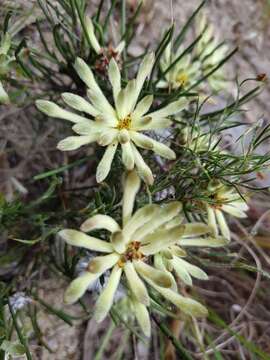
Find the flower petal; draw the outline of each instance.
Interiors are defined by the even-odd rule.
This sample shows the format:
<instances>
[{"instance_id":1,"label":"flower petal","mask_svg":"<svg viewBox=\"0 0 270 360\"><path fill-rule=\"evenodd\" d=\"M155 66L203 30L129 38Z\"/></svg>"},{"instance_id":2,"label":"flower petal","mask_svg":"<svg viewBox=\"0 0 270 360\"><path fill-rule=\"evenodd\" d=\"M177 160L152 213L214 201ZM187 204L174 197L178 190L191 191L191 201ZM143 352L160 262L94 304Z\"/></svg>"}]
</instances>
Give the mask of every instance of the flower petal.
<instances>
[{"instance_id":1,"label":"flower petal","mask_svg":"<svg viewBox=\"0 0 270 360\"><path fill-rule=\"evenodd\" d=\"M141 182L140 179L137 174L136 171L132 171L128 173L128 174L125 181L123 197L123 207L122 211L123 223L123 227L130 218L133 210L136 194L138 193L140 186Z\"/></svg>"},{"instance_id":2,"label":"flower petal","mask_svg":"<svg viewBox=\"0 0 270 360\"><path fill-rule=\"evenodd\" d=\"M154 146L152 139L150 137L138 132L134 131L129 131L131 139L132 139L137 146L142 148L145 149L151 150L155 147Z\"/></svg>"},{"instance_id":3,"label":"flower petal","mask_svg":"<svg viewBox=\"0 0 270 360\"><path fill-rule=\"evenodd\" d=\"M127 240L129 240L138 228L139 228L149 221L151 221L157 214L159 210L158 206L154 204L149 204L137 210L133 216L131 218L125 225L123 229L123 234Z\"/></svg>"},{"instance_id":4,"label":"flower petal","mask_svg":"<svg viewBox=\"0 0 270 360\"><path fill-rule=\"evenodd\" d=\"M216 209L215 211L217 219L217 221L219 225L221 232L221 233L226 239L230 240L231 234L230 235L230 230L228 226L225 218L223 214L220 210Z\"/></svg>"},{"instance_id":5,"label":"flower petal","mask_svg":"<svg viewBox=\"0 0 270 360\"><path fill-rule=\"evenodd\" d=\"M170 248L171 254L176 256L179 257L186 257L187 255L186 251L179 246L177 245L171 245Z\"/></svg>"},{"instance_id":6,"label":"flower petal","mask_svg":"<svg viewBox=\"0 0 270 360\"><path fill-rule=\"evenodd\" d=\"M162 250L167 248L170 244L174 244L177 243L183 234L184 230L184 225L179 225L175 227L170 229L163 229L150 234L143 238L143 239L142 243L145 244L141 247L141 251L143 254L148 256L156 253Z\"/></svg>"},{"instance_id":7,"label":"flower petal","mask_svg":"<svg viewBox=\"0 0 270 360\"><path fill-rule=\"evenodd\" d=\"M117 147L117 143L115 142L111 144L110 144L105 151L105 152L97 168L96 177L96 179L98 183L102 182L107 176L111 168L111 166Z\"/></svg>"},{"instance_id":8,"label":"flower petal","mask_svg":"<svg viewBox=\"0 0 270 360\"><path fill-rule=\"evenodd\" d=\"M139 302L134 299L132 301L135 316L139 324L141 329L143 332L145 336L150 337L151 335L151 324L149 314L146 306Z\"/></svg>"},{"instance_id":9,"label":"flower petal","mask_svg":"<svg viewBox=\"0 0 270 360\"><path fill-rule=\"evenodd\" d=\"M159 129L163 129L167 128L171 126L172 122L170 119L166 118L158 118L152 119L150 116L146 115L146 116L135 122L136 121L133 122L132 127L133 130L140 131L152 130Z\"/></svg>"},{"instance_id":10,"label":"flower petal","mask_svg":"<svg viewBox=\"0 0 270 360\"><path fill-rule=\"evenodd\" d=\"M160 82L159 80L156 86L157 86L157 88L165 89L168 88L170 83L164 80L160 80Z\"/></svg>"},{"instance_id":11,"label":"flower petal","mask_svg":"<svg viewBox=\"0 0 270 360\"><path fill-rule=\"evenodd\" d=\"M155 153L165 158L170 160L174 160L176 157L176 155L174 151L164 144L153 139L152 138L153 148L154 153Z\"/></svg>"},{"instance_id":12,"label":"flower petal","mask_svg":"<svg viewBox=\"0 0 270 360\"><path fill-rule=\"evenodd\" d=\"M244 211L236 206L235 207L235 203L230 204L226 204L222 205L222 211L229 213L229 214L239 218L246 218L247 216Z\"/></svg>"},{"instance_id":13,"label":"flower petal","mask_svg":"<svg viewBox=\"0 0 270 360\"><path fill-rule=\"evenodd\" d=\"M130 141L130 137L129 132L127 129L121 129L118 133L118 141L122 144L124 144Z\"/></svg>"},{"instance_id":14,"label":"flower petal","mask_svg":"<svg viewBox=\"0 0 270 360\"><path fill-rule=\"evenodd\" d=\"M92 120L86 119L83 121L81 121L73 125L72 130L78 134L81 135L87 135L92 136L94 132L95 133L97 134L105 130L108 127L104 127L107 125L103 125L95 121L94 123Z\"/></svg>"},{"instance_id":15,"label":"flower petal","mask_svg":"<svg viewBox=\"0 0 270 360\"><path fill-rule=\"evenodd\" d=\"M96 53L99 54L101 53L101 48L97 39L94 32L94 27L90 17L86 15L85 18L85 24L86 30L92 46Z\"/></svg>"},{"instance_id":16,"label":"flower petal","mask_svg":"<svg viewBox=\"0 0 270 360\"><path fill-rule=\"evenodd\" d=\"M122 272L122 269L117 266L115 266L108 280L108 282L105 288L102 292L97 301L95 308L94 318L95 318L97 322L100 322L106 317L112 306L115 293L119 284Z\"/></svg>"},{"instance_id":17,"label":"flower petal","mask_svg":"<svg viewBox=\"0 0 270 360\"><path fill-rule=\"evenodd\" d=\"M133 152L135 164L137 168L139 175L147 184L152 185L154 181L153 175L150 168L148 166L144 161L144 160L139 152L133 144L131 144Z\"/></svg>"},{"instance_id":18,"label":"flower petal","mask_svg":"<svg viewBox=\"0 0 270 360\"><path fill-rule=\"evenodd\" d=\"M107 100L102 93L97 92L92 89L88 89L87 91L87 95L93 105L102 115L100 115L100 122L104 124L112 126L116 126L117 124L117 118L115 110L113 108Z\"/></svg>"},{"instance_id":19,"label":"flower petal","mask_svg":"<svg viewBox=\"0 0 270 360\"><path fill-rule=\"evenodd\" d=\"M211 206L207 206L208 223L208 224L212 229L213 234L216 238L218 235L218 229L216 221L216 215L214 210Z\"/></svg>"},{"instance_id":20,"label":"flower petal","mask_svg":"<svg viewBox=\"0 0 270 360\"><path fill-rule=\"evenodd\" d=\"M140 93L144 83L146 79L150 74L155 60L155 57L153 51L145 56L140 65L136 79L136 93L135 98L137 99Z\"/></svg>"},{"instance_id":21,"label":"flower petal","mask_svg":"<svg viewBox=\"0 0 270 360\"><path fill-rule=\"evenodd\" d=\"M132 119L137 119L139 120L143 115L147 113L151 106L153 102L153 95L147 95L138 103L135 109L132 114Z\"/></svg>"},{"instance_id":22,"label":"flower petal","mask_svg":"<svg viewBox=\"0 0 270 360\"><path fill-rule=\"evenodd\" d=\"M249 207L247 203L241 199L242 200L235 200L229 204L227 205L230 205L239 209L245 212L246 211L248 211Z\"/></svg>"},{"instance_id":23,"label":"flower petal","mask_svg":"<svg viewBox=\"0 0 270 360\"><path fill-rule=\"evenodd\" d=\"M113 57L110 61L108 69L108 74L109 80L112 86L114 101L116 104L116 100L121 89L121 76L119 68L116 61L115 61Z\"/></svg>"},{"instance_id":24,"label":"flower petal","mask_svg":"<svg viewBox=\"0 0 270 360\"><path fill-rule=\"evenodd\" d=\"M122 254L125 252L126 248L126 241L122 231L118 231L114 233L113 233L111 237L111 242L114 248L117 253Z\"/></svg>"},{"instance_id":25,"label":"flower petal","mask_svg":"<svg viewBox=\"0 0 270 360\"><path fill-rule=\"evenodd\" d=\"M161 293L164 297L170 301L182 311L187 314L196 317L203 317L207 316L208 312L206 308L203 305L196 301L190 298L184 297L170 289L165 289L167 288L155 286L155 284L151 284L157 291Z\"/></svg>"},{"instance_id":26,"label":"flower petal","mask_svg":"<svg viewBox=\"0 0 270 360\"><path fill-rule=\"evenodd\" d=\"M182 238L179 242L180 246L203 247L221 247L227 245L228 245L229 242L227 238L221 237L214 238L212 237L208 237L206 238Z\"/></svg>"},{"instance_id":27,"label":"flower petal","mask_svg":"<svg viewBox=\"0 0 270 360\"><path fill-rule=\"evenodd\" d=\"M95 108L97 108L101 113L106 112L111 115L114 119L115 115L115 112L111 105L106 98L102 91L98 85L90 68L84 61L84 60L78 57L75 62L74 67L79 76L89 89L87 93L88 94L89 92L90 96L90 99L92 102Z\"/></svg>"},{"instance_id":28,"label":"flower petal","mask_svg":"<svg viewBox=\"0 0 270 360\"><path fill-rule=\"evenodd\" d=\"M207 225L203 223L188 223L183 225L185 226L183 237L184 236L188 236L186 237L194 236L198 236L207 234L211 233L211 228Z\"/></svg>"},{"instance_id":29,"label":"flower petal","mask_svg":"<svg viewBox=\"0 0 270 360\"><path fill-rule=\"evenodd\" d=\"M178 225L181 225L183 222L184 216L179 214L179 215L176 216L165 224L164 227L165 229L169 229L174 227Z\"/></svg>"},{"instance_id":30,"label":"flower petal","mask_svg":"<svg viewBox=\"0 0 270 360\"><path fill-rule=\"evenodd\" d=\"M62 151L68 151L75 150L81 147L82 146L96 141L98 137L98 135L94 133L95 134L90 135L78 136L71 136L64 139L60 141L57 145L57 149L61 150Z\"/></svg>"},{"instance_id":31,"label":"flower petal","mask_svg":"<svg viewBox=\"0 0 270 360\"><path fill-rule=\"evenodd\" d=\"M121 41L118 45L114 50L115 50L115 53L116 51L118 55L121 54L124 49L126 44L125 41Z\"/></svg>"},{"instance_id":32,"label":"flower petal","mask_svg":"<svg viewBox=\"0 0 270 360\"><path fill-rule=\"evenodd\" d=\"M173 261L173 264L177 263L179 268L180 267L187 270L187 272L195 278L202 280L208 280L208 275L202 270L198 267L182 259L175 257L174 256L172 263Z\"/></svg>"},{"instance_id":33,"label":"flower petal","mask_svg":"<svg viewBox=\"0 0 270 360\"><path fill-rule=\"evenodd\" d=\"M68 304L72 304L76 302L78 299L82 297L88 288L90 286L97 280L100 275L101 274L92 274L88 272L84 272L83 274L71 282L64 294L64 302Z\"/></svg>"},{"instance_id":34,"label":"flower petal","mask_svg":"<svg viewBox=\"0 0 270 360\"><path fill-rule=\"evenodd\" d=\"M171 288L172 290L177 291L177 285L175 280L172 274L169 272L164 263L164 259L161 255L160 253L154 255L154 264L155 268L156 268L167 274L170 278L172 283Z\"/></svg>"},{"instance_id":35,"label":"flower petal","mask_svg":"<svg viewBox=\"0 0 270 360\"><path fill-rule=\"evenodd\" d=\"M88 120L87 118L81 116L61 108L61 107L54 103L50 101L44 100L37 100L35 103L37 108L42 112L51 117L54 117L71 121L71 122L75 123Z\"/></svg>"},{"instance_id":36,"label":"flower petal","mask_svg":"<svg viewBox=\"0 0 270 360\"><path fill-rule=\"evenodd\" d=\"M133 170L134 166L135 165L133 152L131 147L130 142L125 142L127 143L121 144L122 152L122 161L127 170Z\"/></svg>"},{"instance_id":37,"label":"flower petal","mask_svg":"<svg viewBox=\"0 0 270 360\"><path fill-rule=\"evenodd\" d=\"M179 112L185 108L188 104L188 100L186 98L182 98L178 100L169 104L163 108L161 108L161 109L148 114L146 115L152 117L154 120L160 118L164 118L168 116L173 115Z\"/></svg>"},{"instance_id":38,"label":"flower petal","mask_svg":"<svg viewBox=\"0 0 270 360\"><path fill-rule=\"evenodd\" d=\"M101 132L99 136L98 141L97 141L100 146L107 146L116 141L119 132L117 129L107 128Z\"/></svg>"},{"instance_id":39,"label":"flower petal","mask_svg":"<svg viewBox=\"0 0 270 360\"><path fill-rule=\"evenodd\" d=\"M136 81L134 80L129 80L125 88L119 91L115 104L116 106L118 116L120 119L124 119L127 116L133 111L137 98L135 100L134 97L134 92L136 88Z\"/></svg>"},{"instance_id":40,"label":"flower petal","mask_svg":"<svg viewBox=\"0 0 270 360\"><path fill-rule=\"evenodd\" d=\"M75 230L71 229L64 229L59 232L58 235L66 241L66 243L70 244L70 245L78 247L82 247L93 251L109 253L113 251L113 249L112 245L108 242L87 235L80 231Z\"/></svg>"},{"instance_id":41,"label":"flower petal","mask_svg":"<svg viewBox=\"0 0 270 360\"><path fill-rule=\"evenodd\" d=\"M66 92L61 95L62 98L65 103L76 110L84 112L94 117L98 115L99 115L100 112L96 109L86 100L83 97L76 95L75 94Z\"/></svg>"},{"instance_id":42,"label":"flower petal","mask_svg":"<svg viewBox=\"0 0 270 360\"><path fill-rule=\"evenodd\" d=\"M149 306L150 302L149 296L146 288L143 282L138 275L135 269L133 264L129 261L125 263L124 270L124 271L130 288L135 298L141 303L147 306Z\"/></svg>"},{"instance_id":43,"label":"flower petal","mask_svg":"<svg viewBox=\"0 0 270 360\"><path fill-rule=\"evenodd\" d=\"M191 275L196 278L202 280L207 280L208 278L207 274L202 270L196 266L193 265L179 258L174 256L172 261L171 262L175 271L181 280L183 280L187 285L191 286L192 284L192 279L190 275Z\"/></svg>"},{"instance_id":44,"label":"flower petal","mask_svg":"<svg viewBox=\"0 0 270 360\"><path fill-rule=\"evenodd\" d=\"M174 201L167 204L166 204L162 207L160 207L159 214L153 219L152 220L141 227L135 232L134 237L135 238L139 241L143 239L146 235L152 232L159 227L166 223L172 219L180 212L182 208L182 204L178 201Z\"/></svg>"},{"instance_id":45,"label":"flower petal","mask_svg":"<svg viewBox=\"0 0 270 360\"><path fill-rule=\"evenodd\" d=\"M168 274L155 268L139 260L134 260L133 263L137 272L148 282L148 280L149 280L159 286L167 288L171 287L172 284L171 277L167 275Z\"/></svg>"},{"instance_id":46,"label":"flower petal","mask_svg":"<svg viewBox=\"0 0 270 360\"><path fill-rule=\"evenodd\" d=\"M111 254L103 256L98 256L90 260L87 270L92 273L97 273L101 274L103 273L114 266L118 261L120 257L120 255L116 253L111 253Z\"/></svg>"},{"instance_id":47,"label":"flower petal","mask_svg":"<svg viewBox=\"0 0 270 360\"><path fill-rule=\"evenodd\" d=\"M178 258L175 257L170 261L172 265L174 270L179 278L186 284L190 286L192 286L192 279L187 269L181 263Z\"/></svg>"},{"instance_id":48,"label":"flower petal","mask_svg":"<svg viewBox=\"0 0 270 360\"><path fill-rule=\"evenodd\" d=\"M120 228L116 221L111 217L106 215L100 214L98 214L91 217L82 223L80 230L84 232L88 232L99 229L105 229L111 232L112 233L116 231L120 230Z\"/></svg>"}]
</instances>

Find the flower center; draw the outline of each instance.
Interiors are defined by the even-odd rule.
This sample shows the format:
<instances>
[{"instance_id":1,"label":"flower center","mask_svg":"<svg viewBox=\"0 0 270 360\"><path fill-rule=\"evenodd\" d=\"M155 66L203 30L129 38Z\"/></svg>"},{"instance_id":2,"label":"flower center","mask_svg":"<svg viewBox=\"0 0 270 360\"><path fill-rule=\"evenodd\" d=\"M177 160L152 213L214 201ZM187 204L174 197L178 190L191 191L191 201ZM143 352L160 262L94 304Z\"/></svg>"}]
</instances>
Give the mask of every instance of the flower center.
<instances>
[{"instance_id":1,"label":"flower center","mask_svg":"<svg viewBox=\"0 0 270 360\"><path fill-rule=\"evenodd\" d=\"M140 251L139 249L141 244L137 241L133 241L129 243L125 253L122 255L118 262L118 266L121 267L125 266L124 265L127 261L138 260L142 259L144 256Z\"/></svg>"},{"instance_id":2,"label":"flower center","mask_svg":"<svg viewBox=\"0 0 270 360\"><path fill-rule=\"evenodd\" d=\"M228 199L222 195L221 195L217 193L215 194L214 194L210 197L217 203L215 204L211 204L211 206L212 208L221 210L224 203L225 205L228 201Z\"/></svg>"},{"instance_id":3,"label":"flower center","mask_svg":"<svg viewBox=\"0 0 270 360\"><path fill-rule=\"evenodd\" d=\"M177 83L181 86L185 86L187 84L188 80L188 75L184 72L180 72L177 77L176 79Z\"/></svg>"},{"instance_id":4,"label":"flower center","mask_svg":"<svg viewBox=\"0 0 270 360\"><path fill-rule=\"evenodd\" d=\"M123 119L119 119L118 121L117 128L119 130L125 129L129 130L131 126L131 117L132 116L128 115Z\"/></svg>"}]
</instances>

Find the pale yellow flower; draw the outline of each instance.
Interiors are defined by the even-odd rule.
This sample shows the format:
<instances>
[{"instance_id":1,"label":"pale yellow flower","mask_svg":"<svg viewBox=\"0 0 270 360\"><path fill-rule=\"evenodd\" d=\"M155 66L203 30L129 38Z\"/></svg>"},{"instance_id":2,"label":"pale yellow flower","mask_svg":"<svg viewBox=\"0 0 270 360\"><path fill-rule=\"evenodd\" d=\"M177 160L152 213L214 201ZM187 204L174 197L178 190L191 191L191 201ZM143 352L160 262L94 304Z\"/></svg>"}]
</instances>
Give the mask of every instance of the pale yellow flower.
<instances>
[{"instance_id":1,"label":"pale yellow flower","mask_svg":"<svg viewBox=\"0 0 270 360\"><path fill-rule=\"evenodd\" d=\"M207 312L206 308L193 299L182 296L178 293L174 278L171 273L161 268L157 262L159 255L165 256L167 252L174 254L183 253L178 244L182 246L207 246L220 245L220 240L197 237L210 231L205 224L181 224L179 214L182 209L181 203L175 201L161 206L153 204L145 206L139 209L132 215L135 198L140 186L140 180L135 172L131 172L127 177L124 188L122 218L122 227L113 218L100 214L95 215L83 223L80 231L69 229L65 229L59 232L60 237L71 245L85 248L92 251L104 253L105 255L96 257L91 260L86 271L80 276L72 281L65 294L65 302L74 304L85 292L101 275L110 270L110 277L105 287L101 293L96 303L94 316L97 321L101 321L106 317L112 306L117 289L121 279L124 275L129 289L135 315L145 334L150 336L150 322L147 307L151 303L146 284L152 287L168 300L185 313L194 316L205 316ZM98 229L105 229L111 233L109 242L84 234ZM191 264L188 272L199 274ZM156 266L152 265L153 258Z\"/></svg>"},{"instance_id":2,"label":"pale yellow flower","mask_svg":"<svg viewBox=\"0 0 270 360\"><path fill-rule=\"evenodd\" d=\"M248 206L245 201L233 187L230 188L222 184L213 185L212 182L209 186L209 190L211 194L211 199L213 200L213 204L207 203L206 207L208 218L208 225L212 228L214 236L218 236L220 230L222 236L229 240L231 236L229 228L223 212L227 213L232 216L239 218L243 218L247 217L246 212L248 210Z\"/></svg>"},{"instance_id":3,"label":"pale yellow flower","mask_svg":"<svg viewBox=\"0 0 270 360\"><path fill-rule=\"evenodd\" d=\"M163 73L167 72L165 73L165 79L160 80L157 84L157 87L162 88L168 88L177 89L181 87L186 87L190 85L198 80L200 75L200 63L197 61L192 61L191 55L189 54L184 55L176 64L172 66L170 70L166 72L167 69L174 63L179 56L183 53L184 49L180 47L180 48L173 54L171 41L166 48L162 57L160 61L160 67Z\"/></svg>"},{"instance_id":4,"label":"pale yellow flower","mask_svg":"<svg viewBox=\"0 0 270 360\"><path fill-rule=\"evenodd\" d=\"M153 101L153 95L147 95L137 102L144 83L150 73L154 62L154 55L151 53L144 58L139 68L136 78L128 82L125 88L121 89L121 75L117 64L114 59L111 59L108 70L108 74L112 89L115 107L112 106L98 85L91 70L83 60L78 58L75 64L75 69L88 88L87 92L90 102L79 96L71 93L62 94L63 101L74 109L90 115L90 119L63 109L53 102L42 100L36 102L37 107L47 115L68 120L74 123L73 130L80 136L71 136L61 141L58 145L58 149L64 151L77 149L83 145L95 142L106 148L105 152L98 166L96 176L97 182L101 182L108 176L117 147L121 145L122 155L122 161L127 170L131 170L136 166L138 173L147 184L153 184L153 176L151 170L145 162L137 147L150 150L161 156L171 160L175 158L175 153L166 145L151 138L143 133L144 131L162 129L170 126L171 120L167 117L181 111L187 104L187 100L182 98L156 111L149 111Z\"/></svg>"}]
</instances>

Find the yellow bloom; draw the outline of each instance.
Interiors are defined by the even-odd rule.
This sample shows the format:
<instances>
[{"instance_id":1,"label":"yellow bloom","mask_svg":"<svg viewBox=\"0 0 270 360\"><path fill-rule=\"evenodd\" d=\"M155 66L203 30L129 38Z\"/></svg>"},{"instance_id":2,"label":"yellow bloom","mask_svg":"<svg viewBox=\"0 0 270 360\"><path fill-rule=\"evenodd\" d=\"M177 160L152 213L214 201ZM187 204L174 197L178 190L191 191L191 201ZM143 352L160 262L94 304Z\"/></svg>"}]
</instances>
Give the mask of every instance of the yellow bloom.
<instances>
[{"instance_id":1,"label":"yellow bloom","mask_svg":"<svg viewBox=\"0 0 270 360\"><path fill-rule=\"evenodd\" d=\"M218 236L220 230L222 236L229 240L231 236L230 231L225 218L223 212L227 213L238 218L243 218L247 217L246 212L248 210L248 206L244 200L234 188L229 188L222 184L218 184L214 185L211 182L208 187L211 194L211 199L213 200L213 204L207 203L206 207L208 219L208 225L211 226L214 236Z\"/></svg>"},{"instance_id":2,"label":"yellow bloom","mask_svg":"<svg viewBox=\"0 0 270 360\"><path fill-rule=\"evenodd\" d=\"M130 172L125 182L123 198L122 227L109 216L98 214L85 221L81 226L81 231L70 229L65 229L59 232L60 237L71 245L85 248L92 251L104 253L105 255L96 257L91 260L86 271L80 276L72 281L65 294L65 302L74 304L97 279L108 270L111 270L109 280L100 295L96 303L94 316L97 321L102 321L110 310L120 281L124 273L129 290L135 315L145 334L150 335L150 322L147 308L150 302L149 295L145 283L152 287L164 297L186 313L195 316L205 316L207 312L206 308L196 301L178 294L174 278L170 272L161 267L158 260L160 256L167 256L169 252L172 257L173 267L178 270L181 266L194 276L202 278L206 276L202 271L193 266L178 259L179 253L183 255L183 250L178 246L220 246L222 242L216 239L204 239L197 236L209 232L209 228L204 224L181 224L179 213L183 210L181 203L175 201L161 206L153 204L138 209L132 216L135 198L140 186L140 180L135 172ZM98 229L105 229L111 233L109 242L84 234ZM141 324L148 324L146 327Z\"/></svg>"},{"instance_id":3,"label":"yellow bloom","mask_svg":"<svg viewBox=\"0 0 270 360\"><path fill-rule=\"evenodd\" d=\"M165 50L160 62L160 67L163 73L166 72L165 79L159 81L157 85L160 88L168 88L177 89L181 87L186 87L190 85L197 80L198 80L200 72L200 63L197 61L192 61L190 53L185 55L168 71L167 70L181 54L185 50L180 47L175 53L172 53L172 45L173 44L169 43Z\"/></svg>"},{"instance_id":4,"label":"yellow bloom","mask_svg":"<svg viewBox=\"0 0 270 360\"><path fill-rule=\"evenodd\" d=\"M137 102L144 83L151 71L154 61L154 55L151 53L144 58L139 68L136 79L129 80L125 88L121 89L121 75L117 64L112 57L108 70L108 74L112 89L115 108L111 105L97 83L91 70L83 60L78 58L75 63L75 69L88 88L87 92L90 102L79 96L71 93L62 94L63 101L74 109L81 111L89 115L94 119L90 119L63 109L53 102L42 100L36 102L37 107L47 115L68 120L74 123L73 130L80 136L71 136L61 141L57 148L63 151L74 150L83 145L95 142L107 148L98 166L96 177L98 182L102 182L108 175L116 151L119 144L122 150L122 161L127 170L131 170L136 166L138 173L147 184L153 184L153 175L137 148L138 147L151 150L157 154L168 159L175 159L175 154L170 148L142 133L144 131L166 128L172 123L168 116L178 113L186 106L187 100L182 98L156 111L148 112L153 101L153 95L148 95Z\"/></svg>"}]
</instances>

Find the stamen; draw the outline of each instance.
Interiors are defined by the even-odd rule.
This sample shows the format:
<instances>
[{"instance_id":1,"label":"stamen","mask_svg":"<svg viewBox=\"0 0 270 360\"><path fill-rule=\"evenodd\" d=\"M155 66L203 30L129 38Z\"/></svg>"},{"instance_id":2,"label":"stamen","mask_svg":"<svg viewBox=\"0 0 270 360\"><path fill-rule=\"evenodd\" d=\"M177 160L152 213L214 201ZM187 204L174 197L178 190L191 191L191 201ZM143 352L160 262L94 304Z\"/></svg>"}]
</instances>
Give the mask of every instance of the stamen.
<instances>
[{"instance_id":1,"label":"stamen","mask_svg":"<svg viewBox=\"0 0 270 360\"><path fill-rule=\"evenodd\" d=\"M117 264L118 264L118 266L122 268L127 261L138 260L140 260L144 258L144 255L139 251L141 243L137 241L133 241L129 243L125 253L122 255Z\"/></svg>"},{"instance_id":2,"label":"stamen","mask_svg":"<svg viewBox=\"0 0 270 360\"><path fill-rule=\"evenodd\" d=\"M182 73L179 73L176 79L176 80L181 86L185 86L187 84L188 80L188 75L184 72L180 72Z\"/></svg>"},{"instance_id":3,"label":"stamen","mask_svg":"<svg viewBox=\"0 0 270 360\"><path fill-rule=\"evenodd\" d=\"M123 119L119 119L118 121L117 128L119 130L125 129L129 130L131 126L131 117L132 116L128 115Z\"/></svg>"}]
</instances>

